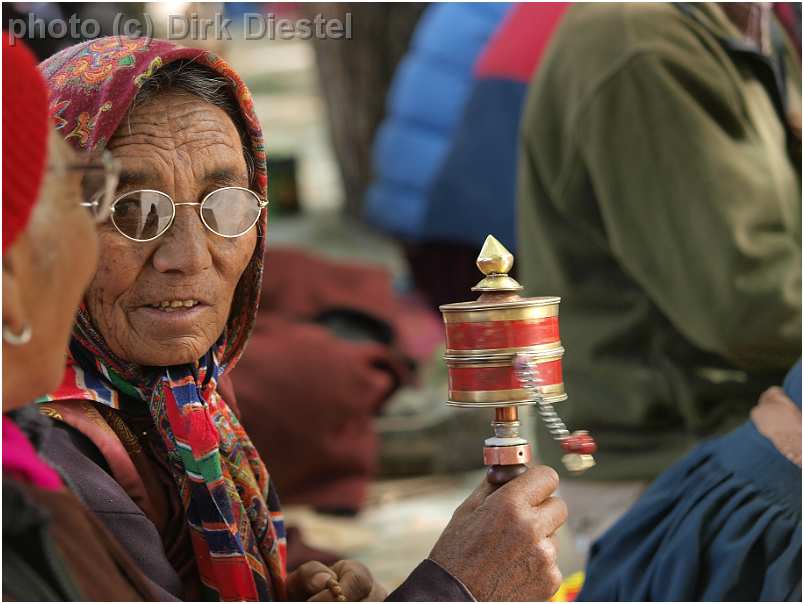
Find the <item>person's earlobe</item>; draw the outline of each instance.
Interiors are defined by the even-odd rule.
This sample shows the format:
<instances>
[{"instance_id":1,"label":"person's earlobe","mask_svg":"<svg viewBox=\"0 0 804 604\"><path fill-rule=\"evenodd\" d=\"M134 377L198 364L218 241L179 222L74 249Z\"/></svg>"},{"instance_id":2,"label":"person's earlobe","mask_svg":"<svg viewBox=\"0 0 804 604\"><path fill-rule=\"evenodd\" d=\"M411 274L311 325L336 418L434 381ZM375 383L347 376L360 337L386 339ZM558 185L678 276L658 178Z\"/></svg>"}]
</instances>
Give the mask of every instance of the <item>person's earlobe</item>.
<instances>
[{"instance_id":1,"label":"person's earlobe","mask_svg":"<svg viewBox=\"0 0 804 604\"><path fill-rule=\"evenodd\" d=\"M3 257L3 275L2 284L3 290L2 299L2 317L4 340L6 332L13 336L21 337L31 330L30 317L23 300L23 289L19 277L23 262L21 256L23 251L20 247L21 241L17 241L17 245L6 251Z\"/></svg>"}]
</instances>

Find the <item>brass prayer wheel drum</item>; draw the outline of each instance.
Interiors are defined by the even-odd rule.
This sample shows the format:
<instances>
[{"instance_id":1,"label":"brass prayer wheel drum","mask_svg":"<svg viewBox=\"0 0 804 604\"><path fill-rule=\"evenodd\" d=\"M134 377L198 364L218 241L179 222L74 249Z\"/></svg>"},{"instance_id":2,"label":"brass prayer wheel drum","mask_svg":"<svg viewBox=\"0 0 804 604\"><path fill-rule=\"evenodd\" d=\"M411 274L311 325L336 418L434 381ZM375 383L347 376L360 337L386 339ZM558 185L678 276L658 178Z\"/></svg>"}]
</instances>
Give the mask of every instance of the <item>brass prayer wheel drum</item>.
<instances>
[{"instance_id":1,"label":"brass prayer wheel drum","mask_svg":"<svg viewBox=\"0 0 804 604\"><path fill-rule=\"evenodd\" d=\"M563 385L562 366L563 349L559 331L559 297L541 297L523 298L515 293L522 287L506 273L513 265L513 257L497 240L489 235L478 259L478 266L487 276L472 290L484 292L477 301L448 304L440 306L446 330L446 345L445 360L448 368L449 388L448 405L467 407L504 407L536 404L532 396L523 388L514 371L513 361L516 353L526 353L538 367L541 383L538 388L546 402L560 402L568 398Z\"/></svg>"},{"instance_id":2,"label":"brass prayer wheel drum","mask_svg":"<svg viewBox=\"0 0 804 604\"><path fill-rule=\"evenodd\" d=\"M488 407L494 409L493 436L485 440L483 459L488 468L487 479L492 485L501 485L527 470L527 465L532 459L532 445L520 434L519 406L534 405L553 438L567 451L562 461L572 472L582 472L594 465L593 453L596 446L590 435L582 431L570 433L551 404L568 399L563 383L562 361L564 353L559 330L559 297L522 297L517 293L523 287L508 275L513 265L513 255L489 234L477 260L477 266L485 276L472 290L482 293L476 301L440 305L446 332L446 351L444 356L448 371L449 391L448 405L460 407Z\"/></svg>"},{"instance_id":3,"label":"brass prayer wheel drum","mask_svg":"<svg viewBox=\"0 0 804 604\"><path fill-rule=\"evenodd\" d=\"M447 355L458 356L485 354L501 354L544 350L560 346L558 314L560 297L537 297L497 303L464 302L440 306L446 327Z\"/></svg>"},{"instance_id":4,"label":"brass prayer wheel drum","mask_svg":"<svg viewBox=\"0 0 804 604\"><path fill-rule=\"evenodd\" d=\"M467 407L505 407L537 404L531 394L522 388L513 366L513 353L504 355L465 357L445 357L448 369L449 389L448 405ZM554 403L567 400L563 382L561 360L565 349L559 345L552 350L547 350L529 355L538 368L540 377L545 381L538 388L546 402Z\"/></svg>"}]
</instances>

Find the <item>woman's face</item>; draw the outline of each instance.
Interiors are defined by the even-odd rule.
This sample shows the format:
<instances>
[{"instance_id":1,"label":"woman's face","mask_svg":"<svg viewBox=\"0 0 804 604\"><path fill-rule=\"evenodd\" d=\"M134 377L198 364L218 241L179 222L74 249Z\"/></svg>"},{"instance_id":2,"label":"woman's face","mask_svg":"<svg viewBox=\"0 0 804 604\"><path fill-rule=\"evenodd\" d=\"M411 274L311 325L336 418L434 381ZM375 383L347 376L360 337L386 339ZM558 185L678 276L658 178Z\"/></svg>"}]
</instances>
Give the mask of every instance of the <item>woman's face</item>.
<instances>
[{"instance_id":1,"label":"woman's face","mask_svg":"<svg viewBox=\"0 0 804 604\"><path fill-rule=\"evenodd\" d=\"M178 206L173 224L168 231L153 241L142 243L125 239L109 221L99 229L100 258L97 272L87 292L86 302L94 323L113 352L124 360L145 366L167 366L192 362L200 358L215 342L225 327L236 287L254 252L257 235L256 228L238 238L223 238L207 230L200 219L198 206ZM121 165L119 194L138 189L156 189L169 195L176 203L201 201L207 193L224 186L250 186L238 130L224 111L198 98L167 91L136 107L111 139L108 148ZM163 303L182 304L180 308L162 309Z\"/></svg>"},{"instance_id":2,"label":"woman's face","mask_svg":"<svg viewBox=\"0 0 804 604\"><path fill-rule=\"evenodd\" d=\"M3 407L6 411L24 404L58 387L63 377L66 351L77 308L95 270L98 244L93 222L87 210L79 205L82 200L81 172L68 170L67 166L76 162L76 157L66 142L56 132L51 132L48 141L48 170L45 176L38 200L26 229L3 257L3 323L17 334L28 324L31 328L32 337L29 343L21 346L3 345Z\"/></svg>"}]
</instances>

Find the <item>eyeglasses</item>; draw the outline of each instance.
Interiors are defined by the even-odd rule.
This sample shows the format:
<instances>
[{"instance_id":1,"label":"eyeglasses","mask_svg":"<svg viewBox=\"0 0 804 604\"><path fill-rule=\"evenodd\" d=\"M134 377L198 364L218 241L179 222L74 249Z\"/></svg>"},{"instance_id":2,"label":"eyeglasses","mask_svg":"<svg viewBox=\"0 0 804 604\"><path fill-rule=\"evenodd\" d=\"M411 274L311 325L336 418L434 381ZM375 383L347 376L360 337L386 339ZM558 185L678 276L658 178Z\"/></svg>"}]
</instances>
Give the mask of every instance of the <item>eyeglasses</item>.
<instances>
[{"instance_id":1,"label":"eyeglasses","mask_svg":"<svg viewBox=\"0 0 804 604\"><path fill-rule=\"evenodd\" d=\"M50 169L83 172L81 184L83 201L79 205L89 208L94 220L98 223L105 221L108 217L119 180L120 170L120 165L108 151L104 151L99 158L91 158L84 156L60 166L54 165L49 166Z\"/></svg>"},{"instance_id":2,"label":"eyeglasses","mask_svg":"<svg viewBox=\"0 0 804 604\"><path fill-rule=\"evenodd\" d=\"M257 194L247 188L239 187L224 187L213 191L206 195L201 202L187 202L177 203L166 193L156 190L145 189L128 192L116 198L111 204L111 222L124 237L137 242L149 242L164 234L174 222L177 206L198 206L201 220L205 227L215 234L227 238L235 238L244 235L257 223L262 209L269 205L268 200L262 201Z\"/></svg>"}]
</instances>

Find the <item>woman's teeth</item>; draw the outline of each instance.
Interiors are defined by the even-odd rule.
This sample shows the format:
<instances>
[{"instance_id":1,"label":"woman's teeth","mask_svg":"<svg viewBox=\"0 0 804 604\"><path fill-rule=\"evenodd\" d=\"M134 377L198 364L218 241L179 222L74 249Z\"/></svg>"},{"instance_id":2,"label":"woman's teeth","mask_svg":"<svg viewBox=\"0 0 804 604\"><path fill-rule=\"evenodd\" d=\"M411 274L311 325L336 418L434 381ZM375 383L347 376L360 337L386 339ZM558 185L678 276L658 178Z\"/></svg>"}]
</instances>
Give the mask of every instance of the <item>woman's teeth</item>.
<instances>
[{"instance_id":1,"label":"woman's teeth","mask_svg":"<svg viewBox=\"0 0 804 604\"><path fill-rule=\"evenodd\" d=\"M167 312L173 312L180 309L187 308L191 308L198 304L197 300L190 299L188 300L177 300L163 301L149 306Z\"/></svg>"}]
</instances>

